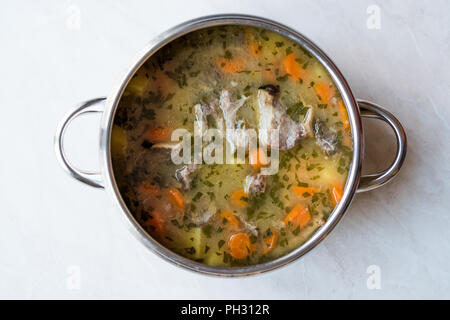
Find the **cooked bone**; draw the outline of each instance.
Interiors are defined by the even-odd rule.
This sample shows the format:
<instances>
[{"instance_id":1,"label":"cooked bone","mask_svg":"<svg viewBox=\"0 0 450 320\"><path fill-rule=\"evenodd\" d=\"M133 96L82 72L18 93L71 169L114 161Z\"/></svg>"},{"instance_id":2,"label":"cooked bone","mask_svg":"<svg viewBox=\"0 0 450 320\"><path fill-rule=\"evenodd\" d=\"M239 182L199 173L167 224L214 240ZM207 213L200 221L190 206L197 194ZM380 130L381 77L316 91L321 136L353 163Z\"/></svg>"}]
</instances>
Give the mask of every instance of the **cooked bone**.
<instances>
[{"instance_id":1,"label":"cooked bone","mask_svg":"<svg viewBox=\"0 0 450 320\"><path fill-rule=\"evenodd\" d=\"M322 121L318 120L317 120L315 124L315 134L316 142L322 149L327 155L331 155L335 153L336 149L336 145L338 140L336 132L331 131L330 129L326 130L324 125Z\"/></svg>"},{"instance_id":2,"label":"cooked bone","mask_svg":"<svg viewBox=\"0 0 450 320\"><path fill-rule=\"evenodd\" d=\"M175 150L181 150L182 146L182 143L180 142L167 142L162 143L157 143L152 146L151 149L160 149Z\"/></svg>"},{"instance_id":3,"label":"cooked bone","mask_svg":"<svg viewBox=\"0 0 450 320\"><path fill-rule=\"evenodd\" d=\"M265 191L267 182L267 175L263 175L262 173L259 173L255 175L248 175L245 182L244 191L250 195L251 196L266 192Z\"/></svg>"},{"instance_id":4,"label":"cooked bone","mask_svg":"<svg viewBox=\"0 0 450 320\"><path fill-rule=\"evenodd\" d=\"M297 122L291 119L289 115L287 115L285 106L282 103L279 97L279 86L268 85L260 88L258 92L259 129L259 140L261 144L275 148L285 150L295 147L310 131L306 131L312 129L307 125L310 120L309 116L306 122Z\"/></svg>"},{"instance_id":5,"label":"cooked bone","mask_svg":"<svg viewBox=\"0 0 450 320\"><path fill-rule=\"evenodd\" d=\"M247 97L243 96L238 100L233 102L231 100L231 95L230 91L226 90L222 90L219 101L219 105L223 113L226 125L226 129L234 129L236 124L236 115L237 111L241 108L245 101Z\"/></svg>"},{"instance_id":6,"label":"cooked bone","mask_svg":"<svg viewBox=\"0 0 450 320\"><path fill-rule=\"evenodd\" d=\"M237 148L242 147L247 147L248 139L244 133L245 128L245 124L236 121L236 116L237 112L242 106L247 98L243 96L239 99L233 102L231 99L231 95L230 91L226 90L222 90L220 97L219 104L221 110L222 110L224 121L225 119L226 138L230 145L233 151Z\"/></svg>"},{"instance_id":7,"label":"cooked bone","mask_svg":"<svg viewBox=\"0 0 450 320\"><path fill-rule=\"evenodd\" d=\"M257 227L251 224L242 218L240 218L241 221L244 226L244 228L255 236L258 236L258 231Z\"/></svg>"},{"instance_id":8,"label":"cooked bone","mask_svg":"<svg viewBox=\"0 0 450 320\"><path fill-rule=\"evenodd\" d=\"M207 123L207 113L209 110L208 106L206 104L202 105L198 104L194 106L194 110L196 119L194 126L194 135L197 136L203 136L205 135L208 128Z\"/></svg>"},{"instance_id":9,"label":"cooked bone","mask_svg":"<svg viewBox=\"0 0 450 320\"><path fill-rule=\"evenodd\" d=\"M189 190L192 186L193 176L198 166L198 165L193 163L184 166L176 171L175 174L176 179L181 183L183 189L185 190Z\"/></svg>"},{"instance_id":10,"label":"cooked bone","mask_svg":"<svg viewBox=\"0 0 450 320\"><path fill-rule=\"evenodd\" d=\"M310 106L304 118L303 122L305 129L306 132L308 136L314 136L314 122L313 124L314 116L314 109L311 107Z\"/></svg>"},{"instance_id":11,"label":"cooked bone","mask_svg":"<svg viewBox=\"0 0 450 320\"><path fill-rule=\"evenodd\" d=\"M209 204L204 208L198 208L194 211L190 211L187 216L189 220L197 226L201 226L205 224L209 221L212 216L216 214L218 210L216 205L215 202L209 202Z\"/></svg>"}]
</instances>

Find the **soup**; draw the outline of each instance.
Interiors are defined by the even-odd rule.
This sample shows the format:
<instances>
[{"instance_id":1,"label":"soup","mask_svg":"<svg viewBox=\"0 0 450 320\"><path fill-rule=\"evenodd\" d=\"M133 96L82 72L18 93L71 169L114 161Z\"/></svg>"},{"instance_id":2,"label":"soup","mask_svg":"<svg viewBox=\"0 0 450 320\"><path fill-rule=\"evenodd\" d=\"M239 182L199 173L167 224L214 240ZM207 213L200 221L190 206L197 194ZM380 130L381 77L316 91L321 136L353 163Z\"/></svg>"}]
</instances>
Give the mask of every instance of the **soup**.
<instances>
[{"instance_id":1,"label":"soup","mask_svg":"<svg viewBox=\"0 0 450 320\"><path fill-rule=\"evenodd\" d=\"M114 173L122 198L137 221L152 237L171 250L190 259L213 266L245 266L273 260L300 246L325 222L341 198L352 158L352 140L350 126L345 106L331 78L321 63L298 44L279 34L258 28L231 25L204 29L187 34L166 45L147 60L130 81L116 110L111 139L111 150ZM209 154L215 161L206 161L207 149L214 141L214 147ZM186 139L174 139L176 131L187 133ZM174 155L191 161L180 163L174 162Z\"/></svg>"}]
</instances>

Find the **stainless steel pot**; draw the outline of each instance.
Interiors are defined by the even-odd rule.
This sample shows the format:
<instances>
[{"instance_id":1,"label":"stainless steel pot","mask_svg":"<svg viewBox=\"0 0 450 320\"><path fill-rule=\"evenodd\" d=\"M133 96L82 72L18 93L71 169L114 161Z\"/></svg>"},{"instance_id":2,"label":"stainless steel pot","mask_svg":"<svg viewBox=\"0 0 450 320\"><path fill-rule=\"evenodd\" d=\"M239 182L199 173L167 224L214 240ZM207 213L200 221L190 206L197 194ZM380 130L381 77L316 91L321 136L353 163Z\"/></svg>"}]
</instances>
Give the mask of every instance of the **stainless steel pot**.
<instances>
[{"instance_id":1,"label":"stainless steel pot","mask_svg":"<svg viewBox=\"0 0 450 320\"><path fill-rule=\"evenodd\" d=\"M57 128L55 139L55 149L58 160L65 170L76 179L94 187L107 189L118 204L132 232L144 245L163 258L179 266L205 274L225 276L243 276L257 274L278 268L292 262L311 250L329 234L344 215L356 193L368 191L379 187L387 183L397 175L406 155L406 148L407 142L405 133L399 121L390 113L384 109L370 102L355 99L348 84L339 70L320 48L300 33L276 22L263 18L245 15L226 14L203 17L183 23L167 31L152 41L145 47L107 98L103 97L95 99L82 103L65 115ZM202 28L229 24L253 26L270 30L277 32L293 40L305 48L325 66L335 83L347 108L353 139L354 153L342 199L329 217L325 225L318 229L308 241L288 254L270 262L247 267L234 268L228 267L213 267L198 263L174 253L157 242L139 225L126 206L121 196L115 180L111 160L110 142L112 125L115 112L124 90L134 74L148 58L166 44L183 35ZM72 120L85 113L102 113L102 122L100 130L100 152L101 172L85 172L71 165L64 152L64 135L67 127ZM379 173L361 176L364 138L361 117L374 118L387 122L394 131L397 139L397 153L394 161L389 168Z\"/></svg>"}]
</instances>

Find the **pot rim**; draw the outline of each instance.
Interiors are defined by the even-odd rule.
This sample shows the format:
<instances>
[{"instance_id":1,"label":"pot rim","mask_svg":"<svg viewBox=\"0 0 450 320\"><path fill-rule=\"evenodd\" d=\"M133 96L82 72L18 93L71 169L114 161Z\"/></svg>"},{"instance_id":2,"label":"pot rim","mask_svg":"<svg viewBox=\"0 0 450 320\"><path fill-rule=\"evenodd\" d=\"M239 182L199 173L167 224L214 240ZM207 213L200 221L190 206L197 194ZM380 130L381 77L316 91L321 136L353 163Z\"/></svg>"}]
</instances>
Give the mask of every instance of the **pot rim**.
<instances>
[{"instance_id":1,"label":"pot rim","mask_svg":"<svg viewBox=\"0 0 450 320\"><path fill-rule=\"evenodd\" d=\"M145 246L158 255L171 263L189 270L210 275L230 277L255 275L282 267L306 254L322 241L334 228L342 218L350 205L357 190L360 178L363 155L363 135L360 112L353 94L343 75L329 57L316 45L300 33L284 25L269 19L250 15L236 14L220 14L201 17L180 24L159 35L147 44L140 52L107 98L101 124L100 141L100 167L105 183L105 187L112 195L120 207L131 231ZM339 91L346 107L353 137L353 156L342 198L328 218L325 224L317 229L305 243L288 253L274 260L260 264L243 267L214 267L188 259L168 249L152 238L140 225L135 219L124 202L115 180L112 166L110 145L111 131L114 115L125 88L132 77L148 58L166 44L183 35L201 29L221 25L246 25L271 30L289 38L299 44L323 64L330 75Z\"/></svg>"}]
</instances>

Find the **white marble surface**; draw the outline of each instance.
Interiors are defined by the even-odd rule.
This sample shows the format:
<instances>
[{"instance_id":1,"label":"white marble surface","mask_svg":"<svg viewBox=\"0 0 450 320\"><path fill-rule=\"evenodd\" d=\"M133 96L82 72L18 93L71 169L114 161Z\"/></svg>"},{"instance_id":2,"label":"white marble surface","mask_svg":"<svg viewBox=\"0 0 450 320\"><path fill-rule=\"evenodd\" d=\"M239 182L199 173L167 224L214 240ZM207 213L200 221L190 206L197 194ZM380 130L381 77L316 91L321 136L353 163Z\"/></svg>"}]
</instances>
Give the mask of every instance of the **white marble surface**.
<instances>
[{"instance_id":1,"label":"white marble surface","mask_svg":"<svg viewBox=\"0 0 450 320\"><path fill-rule=\"evenodd\" d=\"M316 1L244 1L28 1L3 1L0 13L0 71L0 94L2 151L0 161L0 298L274 298L415 298L450 298L450 201L449 192L450 86L450 2L444 0L424 1ZM53 150L52 141L56 124L68 108L83 100L107 94L136 53L150 39L168 28L185 20L203 15L224 12L247 13L269 17L291 26L310 37L334 59L350 83L357 97L373 100L391 110L405 126L409 140L408 156L402 172L394 182L378 190L357 196L347 215L331 235L306 257L284 268L264 275L242 279L220 279L193 274L170 265L151 253L134 239L118 218L118 211L108 194L74 181L59 168ZM70 154L81 167L97 168L97 119L86 117L75 122L68 138ZM392 148L379 127L369 123L368 167L381 167ZM367 29L367 7L376 4L381 10L381 29ZM369 289L366 284L369 265L378 265L381 271L381 289Z\"/></svg>"}]
</instances>

